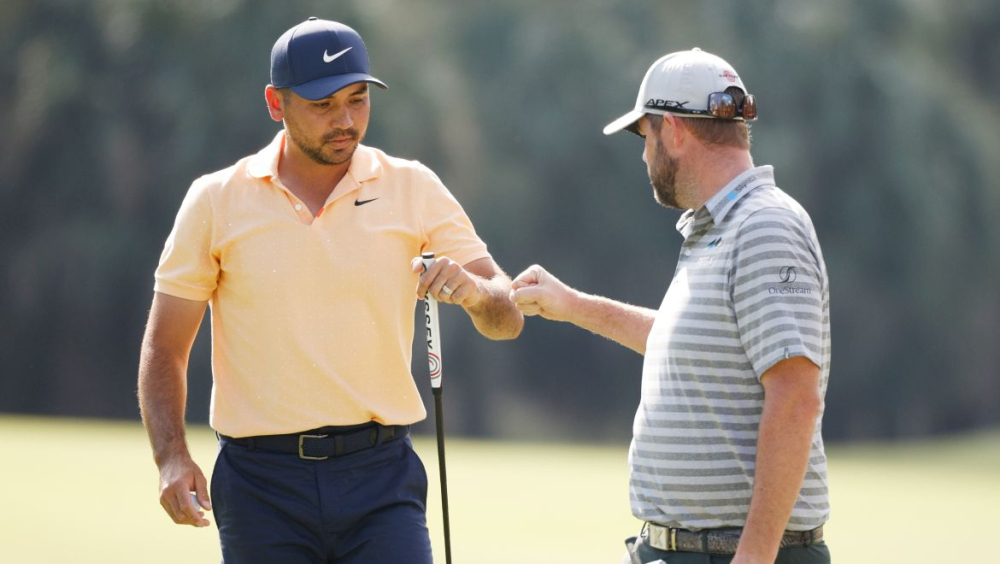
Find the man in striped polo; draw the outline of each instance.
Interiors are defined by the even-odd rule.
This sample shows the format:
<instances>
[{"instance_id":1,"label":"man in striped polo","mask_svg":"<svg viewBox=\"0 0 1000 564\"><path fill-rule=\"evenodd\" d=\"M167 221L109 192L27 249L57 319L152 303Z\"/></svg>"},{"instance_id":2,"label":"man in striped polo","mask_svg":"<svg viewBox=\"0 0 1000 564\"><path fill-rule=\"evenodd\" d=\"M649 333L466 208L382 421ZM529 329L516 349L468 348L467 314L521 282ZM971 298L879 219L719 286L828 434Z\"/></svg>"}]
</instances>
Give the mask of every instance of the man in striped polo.
<instances>
[{"instance_id":1,"label":"man in striped polo","mask_svg":"<svg viewBox=\"0 0 1000 564\"><path fill-rule=\"evenodd\" d=\"M756 118L756 103L733 68L721 58L695 49L666 55L652 65L641 84L635 108L605 128L605 135L625 129L645 138L644 156L656 201L667 207L685 210L677 225L684 240L675 273L658 312L579 292L536 265L515 278L510 297L523 313L572 323L613 340L644 355L642 390L629 457L631 511L644 523L639 538L629 540L625 562L826 563L831 559L821 533L829 508L821 419L830 363L829 291L825 265L811 220L802 206L775 185L772 166L753 166L748 123Z\"/></svg>"}]
</instances>

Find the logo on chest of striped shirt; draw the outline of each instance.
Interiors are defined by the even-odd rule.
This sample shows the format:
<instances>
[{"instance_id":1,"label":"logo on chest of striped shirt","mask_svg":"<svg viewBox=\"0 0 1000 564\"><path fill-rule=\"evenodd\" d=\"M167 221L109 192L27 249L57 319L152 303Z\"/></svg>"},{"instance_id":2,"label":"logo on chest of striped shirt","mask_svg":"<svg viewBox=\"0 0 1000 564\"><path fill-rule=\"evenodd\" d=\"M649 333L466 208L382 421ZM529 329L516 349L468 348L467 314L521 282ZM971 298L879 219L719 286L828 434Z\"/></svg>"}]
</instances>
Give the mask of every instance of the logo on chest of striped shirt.
<instances>
[{"instance_id":1,"label":"logo on chest of striped shirt","mask_svg":"<svg viewBox=\"0 0 1000 564\"><path fill-rule=\"evenodd\" d=\"M712 264L716 261L717 256L714 253L701 256L698 257L696 263L699 266L708 266ZM708 243L705 247L706 249L711 250L718 248L722 241L722 237L718 237ZM691 256L694 251L689 250L684 253L685 256Z\"/></svg>"}]
</instances>

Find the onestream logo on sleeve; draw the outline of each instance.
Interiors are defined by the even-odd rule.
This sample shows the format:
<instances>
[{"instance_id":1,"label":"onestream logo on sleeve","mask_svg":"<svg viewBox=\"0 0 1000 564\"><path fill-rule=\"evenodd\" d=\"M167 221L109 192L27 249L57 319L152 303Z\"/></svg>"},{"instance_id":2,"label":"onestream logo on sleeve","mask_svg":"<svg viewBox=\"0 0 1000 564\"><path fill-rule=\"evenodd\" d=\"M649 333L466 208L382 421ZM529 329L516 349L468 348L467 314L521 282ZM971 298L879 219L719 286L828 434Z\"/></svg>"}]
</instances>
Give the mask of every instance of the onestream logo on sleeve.
<instances>
[{"instance_id":1,"label":"onestream logo on sleeve","mask_svg":"<svg viewBox=\"0 0 1000 564\"><path fill-rule=\"evenodd\" d=\"M778 279L781 285L776 287L772 286L768 288L768 293L774 295L803 294L807 295L812 293L812 288L792 285L797 280L797 271L795 266L786 266L780 268L778 272Z\"/></svg>"}]
</instances>

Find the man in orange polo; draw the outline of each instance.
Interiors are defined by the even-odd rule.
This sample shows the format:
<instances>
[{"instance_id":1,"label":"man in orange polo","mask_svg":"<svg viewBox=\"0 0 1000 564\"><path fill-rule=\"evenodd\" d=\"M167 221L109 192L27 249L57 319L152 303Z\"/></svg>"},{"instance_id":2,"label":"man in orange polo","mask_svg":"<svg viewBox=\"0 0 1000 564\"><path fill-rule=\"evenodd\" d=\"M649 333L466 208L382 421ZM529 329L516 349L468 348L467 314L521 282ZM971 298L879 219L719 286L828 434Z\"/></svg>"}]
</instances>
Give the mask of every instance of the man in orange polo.
<instances>
[{"instance_id":1,"label":"man in orange polo","mask_svg":"<svg viewBox=\"0 0 1000 564\"><path fill-rule=\"evenodd\" d=\"M225 562L431 562L430 544L425 521L427 476L408 439L408 426L427 416L409 369L415 302L426 294L464 308L482 334L495 340L517 337L524 320L507 298L510 281L492 259L459 204L430 169L361 144L370 117L369 85L386 86L370 75L366 47L356 31L339 23L311 18L282 34L271 53L271 83L264 92L271 118L285 127L261 152L195 181L183 202L156 271L155 293L143 345L139 373L139 402L160 475L160 503L175 523L207 527L204 510L215 510ZM212 306L213 387L210 422L221 438L211 488L186 447L184 421L188 356L207 304ZM433 250L440 258L422 275L418 255Z\"/></svg>"}]
</instances>

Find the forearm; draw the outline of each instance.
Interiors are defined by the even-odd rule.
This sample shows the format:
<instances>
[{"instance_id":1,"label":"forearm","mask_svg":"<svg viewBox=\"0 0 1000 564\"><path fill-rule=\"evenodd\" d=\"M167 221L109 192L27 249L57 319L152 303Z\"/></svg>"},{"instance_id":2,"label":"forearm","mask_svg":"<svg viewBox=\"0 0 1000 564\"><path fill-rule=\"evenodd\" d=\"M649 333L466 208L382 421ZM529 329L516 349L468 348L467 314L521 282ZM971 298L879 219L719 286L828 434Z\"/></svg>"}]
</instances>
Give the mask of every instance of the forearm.
<instances>
[{"instance_id":1,"label":"forearm","mask_svg":"<svg viewBox=\"0 0 1000 564\"><path fill-rule=\"evenodd\" d=\"M816 402L774 402L769 405L766 400L758 437L754 485L747 522L742 535L735 563L774 563L780 544L780 540L785 530L798 496L807 467L814 428L820 410Z\"/></svg>"},{"instance_id":2,"label":"forearm","mask_svg":"<svg viewBox=\"0 0 1000 564\"><path fill-rule=\"evenodd\" d=\"M599 296L573 291L572 303L566 314L566 321L616 342L641 354L645 354L646 343L656 315L654 310L620 302Z\"/></svg>"},{"instance_id":3,"label":"forearm","mask_svg":"<svg viewBox=\"0 0 1000 564\"><path fill-rule=\"evenodd\" d=\"M187 395L186 377L189 354L206 307L206 302L188 300L156 292L141 349L138 382L138 392L140 409L160 475L160 504L175 523L204 527L210 525L202 510L212 510L205 476L192 459L185 440L184 420ZM197 496L197 503L190 498L193 491Z\"/></svg>"},{"instance_id":4,"label":"forearm","mask_svg":"<svg viewBox=\"0 0 1000 564\"><path fill-rule=\"evenodd\" d=\"M508 298L511 281L506 275L498 273L489 278L473 275L482 297L476 305L464 308L480 333L490 339L498 340L515 339L523 329L524 319L522 315Z\"/></svg>"},{"instance_id":5,"label":"forearm","mask_svg":"<svg viewBox=\"0 0 1000 564\"><path fill-rule=\"evenodd\" d=\"M138 383L138 392L141 415L152 447L154 459L158 467L170 460L178 458L191 458L186 443L184 422L187 392L186 385L186 369L187 359L178 359L145 343L141 353Z\"/></svg>"}]
</instances>

